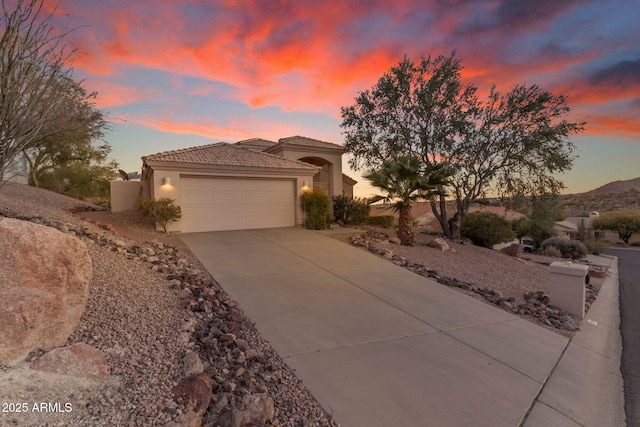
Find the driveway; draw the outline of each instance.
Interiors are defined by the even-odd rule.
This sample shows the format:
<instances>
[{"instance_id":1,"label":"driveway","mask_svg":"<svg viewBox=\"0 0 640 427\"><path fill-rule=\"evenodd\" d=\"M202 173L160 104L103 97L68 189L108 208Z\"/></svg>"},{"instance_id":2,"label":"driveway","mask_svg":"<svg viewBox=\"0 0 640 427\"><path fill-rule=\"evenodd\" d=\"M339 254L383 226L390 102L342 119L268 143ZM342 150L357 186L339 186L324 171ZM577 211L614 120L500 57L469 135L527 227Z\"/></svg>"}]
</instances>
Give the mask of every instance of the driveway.
<instances>
[{"instance_id":1,"label":"driveway","mask_svg":"<svg viewBox=\"0 0 640 427\"><path fill-rule=\"evenodd\" d=\"M411 272L366 252L333 239L321 233L297 228L186 234L180 236L216 280L241 306L263 335L335 420L344 426L516 426L520 424L567 344L566 338Z\"/></svg>"}]
</instances>

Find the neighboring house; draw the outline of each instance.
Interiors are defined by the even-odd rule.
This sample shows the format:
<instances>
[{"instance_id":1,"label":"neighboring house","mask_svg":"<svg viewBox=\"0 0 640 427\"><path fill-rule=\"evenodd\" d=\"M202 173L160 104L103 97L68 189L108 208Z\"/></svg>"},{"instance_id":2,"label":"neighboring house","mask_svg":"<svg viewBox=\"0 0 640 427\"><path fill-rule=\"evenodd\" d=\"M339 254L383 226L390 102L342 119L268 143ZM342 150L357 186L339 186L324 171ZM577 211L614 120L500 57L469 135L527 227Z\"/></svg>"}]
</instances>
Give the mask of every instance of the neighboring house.
<instances>
[{"instance_id":1,"label":"neighboring house","mask_svg":"<svg viewBox=\"0 0 640 427\"><path fill-rule=\"evenodd\" d=\"M300 206L300 196L304 187L321 189L331 196L344 194L352 195L355 181L342 173L342 155L345 149L340 145L299 136L280 139L276 142L260 139L250 139L233 144L219 143L159 153L143 157L142 184L148 183L148 196L155 199L170 197L180 205L183 217L178 221L169 224L169 231L194 232L285 227L300 225L304 223L304 214Z\"/></svg>"},{"instance_id":2,"label":"neighboring house","mask_svg":"<svg viewBox=\"0 0 640 427\"><path fill-rule=\"evenodd\" d=\"M569 239L577 239L578 237L579 230L578 226L574 223L565 219L564 221L556 221L553 228L557 236L562 237Z\"/></svg>"},{"instance_id":3,"label":"neighboring house","mask_svg":"<svg viewBox=\"0 0 640 427\"><path fill-rule=\"evenodd\" d=\"M599 217L599 213L594 211L589 214L589 217L569 217L565 219L565 222L573 223L578 230L576 236L580 236L580 231L583 230L586 238L591 239L595 238L605 240L612 243L623 242L619 237L617 232L605 230L594 230L592 226L592 221ZM630 243L640 241L640 234L633 234L630 239ZM576 237L571 237L575 239Z\"/></svg>"}]
</instances>

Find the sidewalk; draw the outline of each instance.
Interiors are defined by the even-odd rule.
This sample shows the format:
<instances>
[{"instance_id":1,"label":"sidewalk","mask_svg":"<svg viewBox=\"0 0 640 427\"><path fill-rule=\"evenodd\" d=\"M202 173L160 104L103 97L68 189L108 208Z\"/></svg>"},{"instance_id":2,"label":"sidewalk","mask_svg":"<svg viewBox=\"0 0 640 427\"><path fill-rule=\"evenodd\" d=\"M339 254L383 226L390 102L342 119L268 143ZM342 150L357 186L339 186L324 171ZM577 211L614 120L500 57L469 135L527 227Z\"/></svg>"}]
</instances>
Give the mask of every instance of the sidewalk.
<instances>
[{"instance_id":1,"label":"sidewalk","mask_svg":"<svg viewBox=\"0 0 640 427\"><path fill-rule=\"evenodd\" d=\"M523 425L527 427L567 427L594 426L622 427L626 425L624 406L623 381L620 369L622 342L619 328L620 324L617 258L608 256L597 256L589 255L588 258L595 263L609 266L609 272L596 300L588 312L579 331L573 338L535 401L532 409Z\"/></svg>"}]
</instances>

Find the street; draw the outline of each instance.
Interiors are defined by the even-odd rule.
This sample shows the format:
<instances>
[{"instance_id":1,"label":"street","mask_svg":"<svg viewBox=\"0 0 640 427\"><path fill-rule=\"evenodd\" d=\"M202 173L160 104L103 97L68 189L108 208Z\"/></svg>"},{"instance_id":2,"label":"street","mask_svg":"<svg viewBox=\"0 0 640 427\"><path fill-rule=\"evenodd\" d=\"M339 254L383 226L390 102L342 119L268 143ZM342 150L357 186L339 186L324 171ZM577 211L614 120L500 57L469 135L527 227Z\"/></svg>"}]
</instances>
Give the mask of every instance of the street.
<instances>
[{"instance_id":1,"label":"street","mask_svg":"<svg viewBox=\"0 0 640 427\"><path fill-rule=\"evenodd\" d=\"M640 323L640 250L610 249L605 253L619 258L619 267L621 331L623 344L621 367L624 382L625 408L628 426L640 426L640 328L637 327Z\"/></svg>"}]
</instances>

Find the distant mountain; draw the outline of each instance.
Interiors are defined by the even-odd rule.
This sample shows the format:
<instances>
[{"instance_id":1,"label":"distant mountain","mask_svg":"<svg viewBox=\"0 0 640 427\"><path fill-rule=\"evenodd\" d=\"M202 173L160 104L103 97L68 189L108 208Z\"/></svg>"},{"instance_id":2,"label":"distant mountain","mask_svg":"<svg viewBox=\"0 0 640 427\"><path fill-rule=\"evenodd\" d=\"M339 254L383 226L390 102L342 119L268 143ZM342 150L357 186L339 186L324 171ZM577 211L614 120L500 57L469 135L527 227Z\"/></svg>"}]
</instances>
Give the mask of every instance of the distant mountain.
<instances>
[{"instance_id":1,"label":"distant mountain","mask_svg":"<svg viewBox=\"0 0 640 427\"><path fill-rule=\"evenodd\" d=\"M615 181L604 185L593 190L587 192L582 194L593 195L624 193L633 190L640 191L640 177L628 180L620 181Z\"/></svg>"},{"instance_id":2,"label":"distant mountain","mask_svg":"<svg viewBox=\"0 0 640 427\"><path fill-rule=\"evenodd\" d=\"M640 209L640 177L628 180L611 182L595 189L584 193L565 195L561 196L561 202L565 208L565 214L572 216L587 214L592 211L605 212L626 209Z\"/></svg>"}]
</instances>

